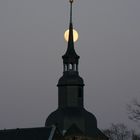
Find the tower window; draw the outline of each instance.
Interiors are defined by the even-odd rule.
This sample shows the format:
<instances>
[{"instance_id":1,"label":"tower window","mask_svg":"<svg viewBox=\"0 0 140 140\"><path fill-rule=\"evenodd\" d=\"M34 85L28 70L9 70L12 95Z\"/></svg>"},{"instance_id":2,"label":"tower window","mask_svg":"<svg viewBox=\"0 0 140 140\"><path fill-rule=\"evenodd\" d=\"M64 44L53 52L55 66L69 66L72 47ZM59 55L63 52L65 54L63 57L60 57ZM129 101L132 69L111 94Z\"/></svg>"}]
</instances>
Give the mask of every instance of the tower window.
<instances>
[{"instance_id":1,"label":"tower window","mask_svg":"<svg viewBox=\"0 0 140 140\"><path fill-rule=\"evenodd\" d=\"M78 90L78 97L81 98L82 98L82 89L80 87Z\"/></svg>"},{"instance_id":2,"label":"tower window","mask_svg":"<svg viewBox=\"0 0 140 140\"><path fill-rule=\"evenodd\" d=\"M75 63L74 66L74 71L77 71L77 68Z\"/></svg>"},{"instance_id":3,"label":"tower window","mask_svg":"<svg viewBox=\"0 0 140 140\"><path fill-rule=\"evenodd\" d=\"M67 71L67 65L65 63L64 67L64 71Z\"/></svg>"},{"instance_id":4,"label":"tower window","mask_svg":"<svg viewBox=\"0 0 140 140\"><path fill-rule=\"evenodd\" d=\"M69 64L69 70L72 70L72 64Z\"/></svg>"}]
</instances>

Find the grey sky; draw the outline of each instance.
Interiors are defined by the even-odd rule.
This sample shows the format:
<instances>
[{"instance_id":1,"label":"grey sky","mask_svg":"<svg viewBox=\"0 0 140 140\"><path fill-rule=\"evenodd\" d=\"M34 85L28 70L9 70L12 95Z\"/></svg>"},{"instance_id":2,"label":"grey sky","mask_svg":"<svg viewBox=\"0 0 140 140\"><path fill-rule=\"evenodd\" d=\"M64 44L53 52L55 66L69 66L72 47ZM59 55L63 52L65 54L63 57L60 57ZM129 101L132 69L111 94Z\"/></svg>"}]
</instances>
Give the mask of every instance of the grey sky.
<instances>
[{"instance_id":1,"label":"grey sky","mask_svg":"<svg viewBox=\"0 0 140 140\"><path fill-rule=\"evenodd\" d=\"M64 31L68 28L69 16L69 7L68 0L1 0L0 3L0 129L8 128L44 126L46 117L54 110L57 108L57 89L56 85L62 73L62 61L61 57L65 52L67 45L63 38ZM134 98L140 99L140 7L140 0L75 0L74 9L74 27L79 31L79 40L75 45L77 52L80 56L80 75L84 78L85 84L85 107L97 117L99 128L106 128L113 122L122 122L126 124L131 128L135 127L134 123L128 120L126 108L126 104L128 103Z\"/></svg>"}]
</instances>

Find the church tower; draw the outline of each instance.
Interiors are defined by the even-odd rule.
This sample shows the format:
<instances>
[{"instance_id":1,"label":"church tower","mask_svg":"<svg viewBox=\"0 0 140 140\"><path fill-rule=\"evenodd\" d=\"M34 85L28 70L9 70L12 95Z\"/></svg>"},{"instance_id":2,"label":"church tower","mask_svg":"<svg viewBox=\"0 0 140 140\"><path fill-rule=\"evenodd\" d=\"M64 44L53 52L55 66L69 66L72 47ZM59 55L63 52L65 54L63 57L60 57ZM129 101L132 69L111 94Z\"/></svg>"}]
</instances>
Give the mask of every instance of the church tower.
<instances>
[{"instance_id":1,"label":"church tower","mask_svg":"<svg viewBox=\"0 0 140 140\"><path fill-rule=\"evenodd\" d=\"M85 110L83 102L84 100L84 95L83 97L84 91L84 83L83 79L79 76L78 63L79 65L79 57L76 52L74 46L73 26L72 19L72 8L73 0L69 0L70 4L70 16L69 31L68 44L66 52L62 57L63 61L63 75L59 80L57 85L58 87L58 109L49 115L46 121L45 126L49 126L56 125L56 126L61 133L65 136L65 135L69 136L79 136L88 138L93 139L98 139L107 140L107 138L97 127L97 122L96 117L92 114Z\"/></svg>"}]
</instances>

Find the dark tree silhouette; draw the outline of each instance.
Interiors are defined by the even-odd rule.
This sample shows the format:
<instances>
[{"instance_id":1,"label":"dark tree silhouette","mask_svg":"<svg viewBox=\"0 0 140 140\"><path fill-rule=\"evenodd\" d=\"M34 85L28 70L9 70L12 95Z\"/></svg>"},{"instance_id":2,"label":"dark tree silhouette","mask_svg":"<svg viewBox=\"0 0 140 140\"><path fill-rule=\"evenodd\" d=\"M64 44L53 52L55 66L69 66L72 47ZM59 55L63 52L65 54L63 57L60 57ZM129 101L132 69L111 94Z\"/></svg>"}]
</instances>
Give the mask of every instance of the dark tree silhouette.
<instances>
[{"instance_id":1,"label":"dark tree silhouette","mask_svg":"<svg viewBox=\"0 0 140 140\"><path fill-rule=\"evenodd\" d=\"M140 124L140 102L139 102L135 99L134 99L131 104L127 105L128 113L128 115L129 119L134 120L132 121L139 122Z\"/></svg>"},{"instance_id":2,"label":"dark tree silhouette","mask_svg":"<svg viewBox=\"0 0 140 140\"><path fill-rule=\"evenodd\" d=\"M130 132L127 127L128 126L123 125L125 124L119 123L121 124L111 124L110 128L105 130L103 130L104 134L108 136L109 138L109 140L128 140L128 139L130 136Z\"/></svg>"},{"instance_id":3,"label":"dark tree silhouette","mask_svg":"<svg viewBox=\"0 0 140 140\"><path fill-rule=\"evenodd\" d=\"M140 140L140 135L132 135L132 140Z\"/></svg>"},{"instance_id":4,"label":"dark tree silhouette","mask_svg":"<svg viewBox=\"0 0 140 140\"><path fill-rule=\"evenodd\" d=\"M140 135L138 134L137 134L135 130L131 130L132 140L140 140Z\"/></svg>"}]
</instances>

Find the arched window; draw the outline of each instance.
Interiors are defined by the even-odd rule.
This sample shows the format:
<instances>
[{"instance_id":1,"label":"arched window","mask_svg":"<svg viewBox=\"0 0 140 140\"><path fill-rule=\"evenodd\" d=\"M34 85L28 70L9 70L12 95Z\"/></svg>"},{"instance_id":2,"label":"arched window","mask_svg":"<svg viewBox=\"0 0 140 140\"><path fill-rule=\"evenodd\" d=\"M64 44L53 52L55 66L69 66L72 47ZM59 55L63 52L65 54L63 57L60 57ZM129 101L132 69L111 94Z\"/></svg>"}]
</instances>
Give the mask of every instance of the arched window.
<instances>
[{"instance_id":1,"label":"arched window","mask_svg":"<svg viewBox=\"0 0 140 140\"><path fill-rule=\"evenodd\" d=\"M78 92L78 97L81 98L82 98L82 89L83 88L79 87Z\"/></svg>"},{"instance_id":2,"label":"arched window","mask_svg":"<svg viewBox=\"0 0 140 140\"><path fill-rule=\"evenodd\" d=\"M67 71L67 67L68 66L64 65L64 71Z\"/></svg>"},{"instance_id":3,"label":"arched window","mask_svg":"<svg viewBox=\"0 0 140 140\"><path fill-rule=\"evenodd\" d=\"M72 70L72 64L69 64L69 70Z\"/></svg>"},{"instance_id":4,"label":"arched window","mask_svg":"<svg viewBox=\"0 0 140 140\"><path fill-rule=\"evenodd\" d=\"M76 64L74 64L74 71L78 70L76 68Z\"/></svg>"}]
</instances>

